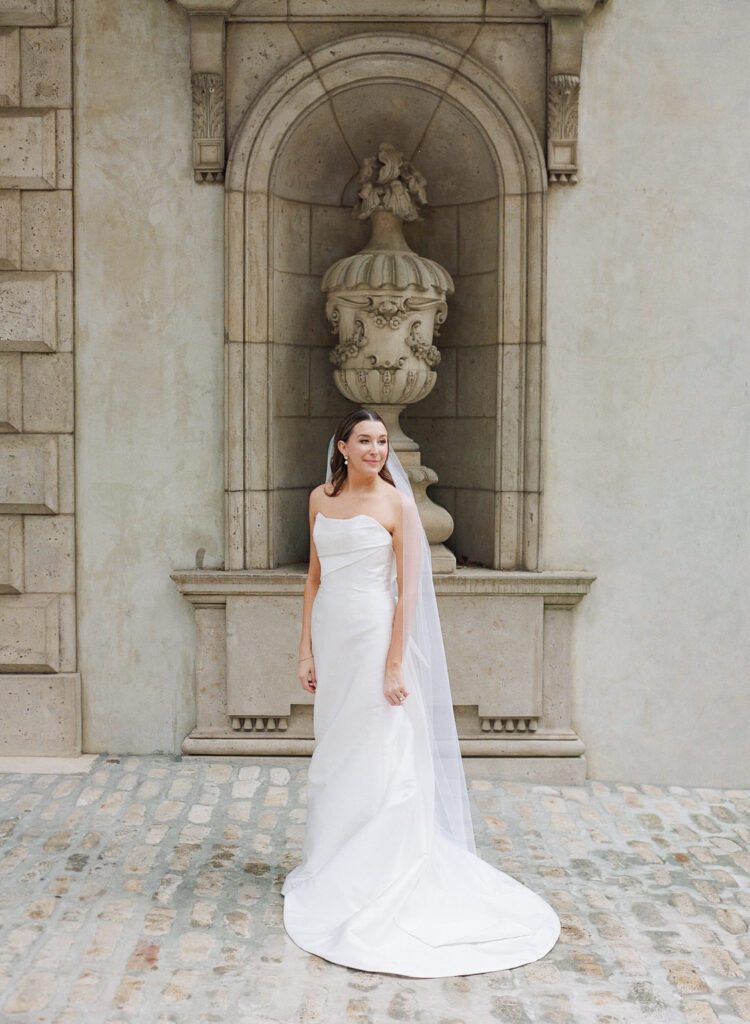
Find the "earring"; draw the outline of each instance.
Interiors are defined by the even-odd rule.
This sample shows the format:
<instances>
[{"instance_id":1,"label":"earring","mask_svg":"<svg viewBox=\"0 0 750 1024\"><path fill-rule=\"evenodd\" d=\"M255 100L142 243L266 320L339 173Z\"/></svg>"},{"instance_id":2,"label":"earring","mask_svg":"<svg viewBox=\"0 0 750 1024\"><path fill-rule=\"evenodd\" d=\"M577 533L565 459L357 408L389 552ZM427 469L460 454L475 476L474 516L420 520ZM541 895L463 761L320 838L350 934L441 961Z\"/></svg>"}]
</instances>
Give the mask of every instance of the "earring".
<instances>
[{"instance_id":1,"label":"earring","mask_svg":"<svg viewBox=\"0 0 750 1024\"><path fill-rule=\"evenodd\" d=\"M344 459L345 465L349 466L348 465L348 457L345 457Z\"/></svg>"}]
</instances>

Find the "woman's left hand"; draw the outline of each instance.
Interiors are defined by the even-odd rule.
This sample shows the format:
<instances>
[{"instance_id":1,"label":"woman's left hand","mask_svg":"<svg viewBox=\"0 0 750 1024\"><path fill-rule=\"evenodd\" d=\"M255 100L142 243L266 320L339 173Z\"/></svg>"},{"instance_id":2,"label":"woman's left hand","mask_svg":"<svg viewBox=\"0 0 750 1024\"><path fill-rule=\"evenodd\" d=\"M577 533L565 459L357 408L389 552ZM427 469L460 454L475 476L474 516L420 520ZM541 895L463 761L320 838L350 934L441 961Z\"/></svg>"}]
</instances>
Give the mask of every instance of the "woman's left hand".
<instances>
[{"instance_id":1,"label":"woman's left hand","mask_svg":"<svg viewBox=\"0 0 750 1024\"><path fill-rule=\"evenodd\" d=\"M395 706L401 705L408 695L408 693L403 678L402 668L399 664L398 666L387 666L386 670L384 686L384 694L388 702Z\"/></svg>"}]
</instances>

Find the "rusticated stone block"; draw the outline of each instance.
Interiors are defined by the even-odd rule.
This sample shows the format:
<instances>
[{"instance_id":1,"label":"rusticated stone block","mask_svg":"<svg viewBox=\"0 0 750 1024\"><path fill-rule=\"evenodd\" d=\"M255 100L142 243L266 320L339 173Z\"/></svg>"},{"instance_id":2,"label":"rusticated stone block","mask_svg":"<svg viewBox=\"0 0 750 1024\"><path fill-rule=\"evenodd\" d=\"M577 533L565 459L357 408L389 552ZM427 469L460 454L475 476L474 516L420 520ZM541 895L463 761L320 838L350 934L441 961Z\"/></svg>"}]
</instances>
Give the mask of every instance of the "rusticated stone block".
<instances>
[{"instance_id":1,"label":"rusticated stone block","mask_svg":"<svg viewBox=\"0 0 750 1024\"><path fill-rule=\"evenodd\" d=\"M16 190L5 190L0 192L0 269L20 269L21 249L21 234L20 230L21 216L21 204L20 193Z\"/></svg>"},{"instance_id":2,"label":"rusticated stone block","mask_svg":"<svg viewBox=\"0 0 750 1024\"><path fill-rule=\"evenodd\" d=\"M77 756L81 751L81 682L79 673L58 674L29 674L0 676L0 705L4 709L0 719L0 755Z\"/></svg>"},{"instance_id":3,"label":"rusticated stone block","mask_svg":"<svg viewBox=\"0 0 750 1024\"><path fill-rule=\"evenodd\" d=\"M57 290L54 272L0 272L0 351L30 351L35 352L54 351L57 346Z\"/></svg>"},{"instance_id":4,"label":"rusticated stone block","mask_svg":"<svg viewBox=\"0 0 750 1024\"><path fill-rule=\"evenodd\" d=\"M23 430L29 432L54 433L68 433L73 431L74 410L73 405L73 353L57 353L44 355L28 354L23 356Z\"/></svg>"},{"instance_id":5,"label":"rusticated stone block","mask_svg":"<svg viewBox=\"0 0 750 1024\"><path fill-rule=\"evenodd\" d=\"M55 0L0 0L0 25L21 25L49 26L55 24Z\"/></svg>"},{"instance_id":6,"label":"rusticated stone block","mask_svg":"<svg viewBox=\"0 0 750 1024\"><path fill-rule=\"evenodd\" d=\"M20 593L23 589L23 521L21 516L0 516L0 593L7 594Z\"/></svg>"},{"instance_id":7,"label":"rusticated stone block","mask_svg":"<svg viewBox=\"0 0 750 1024\"><path fill-rule=\"evenodd\" d=\"M22 196L22 235L21 254L23 270L71 270L73 258L72 247L72 192L68 190L37 192L24 192Z\"/></svg>"},{"instance_id":8,"label":"rusticated stone block","mask_svg":"<svg viewBox=\"0 0 750 1024\"><path fill-rule=\"evenodd\" d=\"M30 28L21 30L21 105L25 107L70 107L72 103L71 86L71 47L70 30L66 27L51 28Z\"/></svg>"},{"instance_id":9,"label":"rusticated stone block","mask_svg":"<svg viewBox=\"0 0 750 1024\"><path fill-rule=\"evenodd\" d=\"M0 109L0 188L48 189L56 187L56 155L55 110L26 111L15 108L7 110Z\"/></svg>"},{"instance_id":10,"label":"rusticated stone block","mask_svg":"<svg viewBox=\"0 0 750 1024\"><path fill-rule=\"evenodd\" d=\"M60 652L58 671L63 672L73 672L77 670L77 657L76 598L74 593L60 593L59 598Z\"/></svg>"},{"instance_id":11,"label":"rusticated stone block","mask_svg":"<svg viewBox=\"0 0 750 1024\"><path fill-rule=\"evenodd\" d=\"M54 436L42 435L8 436L0 437L0 513L56 513L58 509L58 461L57 440Z\"/></svg>"},{"instance_id":12,"label":"rusticated stone block","mask_svg":"<svg viewBox=\"0 0 750 1024\"><path fill-rule=\"evenodd\" d=\"M24 520L24 592L29 593L75 593L75 536L73 515L52 516L27 516Z\"/></svg>"},{"instance_id":13,"label":"rusticated stone block","mask_svg":"<svg viewBox=\"0 0 750 1024\"><path fill-rule=\"evenodd\" d=\"M59 600L56 595L42 594L0 595L0 672L54 672L60 669L60 627Z\"/></svg>"},{"instance_id":14,"label":"rusticated stone block","mask_svg":"<svg viewBox=\"0 0 750 1024\"><path fill-rule=\"evenodd\" d=\"M57 332L56 347L58 351L72 351L73 347L73 275L69 272L57 272L56 277L57 284L56 295L56 315Z\"/></svg>"},{"instance_id":15,"label":"rusticated stone block","mask_svg":"<svg viewBox=\"0 0 750 1024\"><path fill-rule=\"evenodd\" d=\"M21 355L16 353L0 353L0 433L13 433L21 431L22 423Z\"/></svg>"},{"instance_id":16,"label":"rusticated stone block","mask_svg":"<svg viewBox=\"0 0 750 1024\"><path fill-rule=\"evenodd\" d=\"M56 4L57 8L57 24L61 26L72 26L73 18L73 0L57 0Z\"/></svg>"},{"instance_id":17,"label":"rusticated stone block","mask_svg":"<svg viewBox=\"0 0 750 1024\"><path fill-rule=\"evenodd\" d=\"M57 109L56 114L56 183L58 188L69 189L73 187L72 166L72 109Z\"/></svg>"},{"instance_id":18,"label":"rusticated stone block","mask_svg":"<svg viewBox=\"0 0 750 1024\"><path fill-rule=\"evenodd\" d=\"M18 106L20 102L20 53L19 30L15 28L0 28L0 106Z\"/></svg>"},{"instance_id":19,"label":"rusticated stone block","mask_svg":"<svg viewBox=\"0 0 750 1024\"><path fill-rule=\"evenodd\" d=\"M61 434L56 436L57 446L58 484L58 504L57 513L75 513L75 506L74 487L75 483L74 476L74 438L72 434Z\"/></svg>"}]
</instances>

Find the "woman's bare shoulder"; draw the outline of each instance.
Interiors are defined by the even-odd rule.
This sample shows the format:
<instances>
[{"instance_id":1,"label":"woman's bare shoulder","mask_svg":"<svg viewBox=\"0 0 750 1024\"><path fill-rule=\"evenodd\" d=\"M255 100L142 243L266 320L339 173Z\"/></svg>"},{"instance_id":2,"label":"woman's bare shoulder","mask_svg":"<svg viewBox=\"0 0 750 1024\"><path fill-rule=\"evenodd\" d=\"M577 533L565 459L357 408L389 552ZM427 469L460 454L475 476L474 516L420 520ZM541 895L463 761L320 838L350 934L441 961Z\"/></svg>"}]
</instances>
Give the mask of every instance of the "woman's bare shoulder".
<instances>
[{"instance_id":1,"label":"woman's bare shoulder","mask_svg":"<svg viewBox=\"0 0 750 1024\"><path fill-rule=\"evenodd\" d=\"M311 513L321 509L326 497L332 496L327 482L318 485L312 489L309 495L309 505Z\"/></svg>"},{"instance_id":2,"label":"woman's bare shoulder","mask_svg":"<svg viewBox=\"0 0 750 1024\"><path fill-rule=\"evenodd\" d=\"M395 487L388 486L388 499L394 514L398 514L402 511L406 497L404 493Z\"/></svg>"},{"instance_id":3,"label":"woman's bare shoulder","mask_svg":"<svg viewBox=\"0 0 750 1024\"><path fill-rule=\"evenodd\" d=\"M395 519L399 522L404 523L407 519L411 521L419 515L414 497L400 490L394 488L395 494L391 497L393 514Z\"/></svg>"}]
</instances>

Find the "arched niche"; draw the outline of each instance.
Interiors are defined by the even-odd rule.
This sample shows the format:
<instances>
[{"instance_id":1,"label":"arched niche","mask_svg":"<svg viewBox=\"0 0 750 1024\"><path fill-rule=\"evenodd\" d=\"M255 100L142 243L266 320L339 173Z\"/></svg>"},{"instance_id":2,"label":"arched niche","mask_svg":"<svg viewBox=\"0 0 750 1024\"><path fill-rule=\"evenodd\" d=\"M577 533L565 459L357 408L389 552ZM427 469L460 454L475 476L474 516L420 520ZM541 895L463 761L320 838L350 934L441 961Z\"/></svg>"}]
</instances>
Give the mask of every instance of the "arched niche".
<instances>
[{"instance_id":1,"label":"arched niche","mask_svg":"<svg viewBox=\"0 0 750 1024\"><path fill-rule=\"evenodd\" d=\"M324 46L301 58L270 83L247 112L233 143L226 176L226 372L226 568L267 568L307 560L307 493L323 478L326 443L339 417L352 406L334 388L328 354L332 341L324 316L320 277L329 263L365 244L370 228L350 217L359 162L386 139L408 154L427 178L430 203L423 222L406 226L414 249L444 264L456 280L447 321L437 341L443 356L434 393L402 415L403 427L420 443L424 463L438 471L439 483L429 494L453 513L457 528L448 544L454 551L495 569L537 569L540 504L540 405L542 372L544 225L546 181L542 151L530 123L508 88L483 67L445 44L412 35L366 33Z\"/></svg>"}]
</instances>

